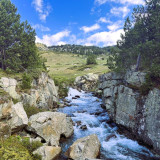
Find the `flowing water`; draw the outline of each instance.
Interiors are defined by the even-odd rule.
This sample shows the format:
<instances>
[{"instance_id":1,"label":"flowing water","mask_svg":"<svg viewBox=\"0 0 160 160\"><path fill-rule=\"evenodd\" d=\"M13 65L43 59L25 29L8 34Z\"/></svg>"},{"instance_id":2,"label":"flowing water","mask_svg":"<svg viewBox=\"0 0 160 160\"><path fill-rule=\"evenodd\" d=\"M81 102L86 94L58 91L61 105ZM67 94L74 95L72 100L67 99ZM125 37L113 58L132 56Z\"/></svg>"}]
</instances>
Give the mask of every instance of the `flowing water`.
<instances>
[{"instance_id":1,"label":"flowing water","mask_svg":"<svg viewBox=\"0 0 160 160\"><path fill-rule=\"evenodd\" d=\"M154 156L147 148L140 145L137 142L127 138L124 136L117 133L117 127L113 123L111 127L107 122L109 119L107 112L103 110L100 106L102 100L95 97L90 93L80 92L74 89L70 88L69 90L68 97L65 98L70 101L70 107L67 107L59 109L58 111L61 112L68 114L72 119L75 124L74 129L74 135L70 138L63 142L61 145L63 153L78 139L92 134L96 134L98 137L101 143L101 157L99 157L103 160L150 160L154 159ZM87 130L82 130L80 126L87 126ZM77 95L81 97L77 99L71 99ZM77 124L79 123L80 125Z\"/></svg>"}]
</instances>

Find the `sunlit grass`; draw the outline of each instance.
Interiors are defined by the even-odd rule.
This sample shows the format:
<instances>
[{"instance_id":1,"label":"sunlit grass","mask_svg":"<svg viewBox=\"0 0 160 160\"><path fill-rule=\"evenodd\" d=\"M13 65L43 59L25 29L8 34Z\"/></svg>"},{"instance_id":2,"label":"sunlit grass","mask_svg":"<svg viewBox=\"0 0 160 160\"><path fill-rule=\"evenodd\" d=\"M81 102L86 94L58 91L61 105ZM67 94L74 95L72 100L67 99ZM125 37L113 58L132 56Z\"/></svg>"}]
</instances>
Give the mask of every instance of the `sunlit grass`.
<instances>
[{"instance_id":1,"label":"sunlit grass","mask_svg":"<svg viewBox=\"0 0 160 160\"><path fill-rule=\"evenodd\" d=\"M47 59L46 65L49 69L49 73L51 77L61 78L68 79L68 80L73 79L78 76L84 75L88 73L93 73L100 74L107 73L109 70L106 64L107 58L109 56L105 55L101 55L97 57L97 65L86 65L86 62L87 56L83 55L79 55L67 53L56 53L49 51L48 52L46 51L41 55Z\"/></svg>"}]
</instances>

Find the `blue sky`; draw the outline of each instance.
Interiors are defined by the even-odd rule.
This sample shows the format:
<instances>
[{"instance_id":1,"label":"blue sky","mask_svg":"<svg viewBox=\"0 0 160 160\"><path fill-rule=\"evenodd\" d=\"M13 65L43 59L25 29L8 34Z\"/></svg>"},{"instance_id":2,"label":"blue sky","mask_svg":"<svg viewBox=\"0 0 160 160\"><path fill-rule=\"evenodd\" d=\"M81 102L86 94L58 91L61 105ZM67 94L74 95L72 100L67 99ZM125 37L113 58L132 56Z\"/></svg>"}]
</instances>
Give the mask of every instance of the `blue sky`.
<instances>
[{"instance_id":1,"label":"blue sky","mask_svg":"<svg viewBox=\"0 0 160 160\"><path fill-rule=\"evenodd\" d=\"M117 40L120 38L120 34L123 33L123 25L125 20L127 16L131 15L132 10L135 6L144 4L144 0L10 0L15 4L18 9L18 13L20 13L22 22L23 21L27 20L36 31L37 35L36 38L36 42L44 43L48 46L54 45L69 44L77 44L90 46L91 45L101 46L106 46L115 45Z\"/></svg>"}]
</instances>

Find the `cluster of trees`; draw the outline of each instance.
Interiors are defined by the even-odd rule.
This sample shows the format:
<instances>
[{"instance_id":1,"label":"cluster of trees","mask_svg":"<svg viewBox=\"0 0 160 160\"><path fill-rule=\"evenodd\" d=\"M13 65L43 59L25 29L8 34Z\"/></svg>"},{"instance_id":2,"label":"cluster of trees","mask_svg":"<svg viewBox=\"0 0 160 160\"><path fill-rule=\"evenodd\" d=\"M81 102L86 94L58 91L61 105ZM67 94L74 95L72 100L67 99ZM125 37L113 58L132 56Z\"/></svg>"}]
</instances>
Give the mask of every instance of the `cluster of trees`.
<instances>
[{"instance_id":1,"label":"cluster of trees","mask_svg":"<svg viewBox=\"0 0 160 160\"><path fill-rule=\"evenodd\" d=\"M23 22L20 21L20 16L17 12L17 8L12 4L10 0L0 0L0 68L4 70L11 70L17 72L21 71L25 71L27 69L32 68L32 69L40 67L44 67L44 63L43 61L38 54L37 49L35 43L35 37L36 33L28 23L27 21Z\"/></svg>"},{"instance_id":2,"label":"cluster of trees","mask_svg":"<svg viewBox=\"0 0 160 160\"><path fill-rule=\"evenodd\" d=\"M109 52L110 52L110 51L112 47L108 46L110 47L104 47L102 48L94 46L86 46L78 45L74 45L66 44L68 45L54 46L49 47L50 50L57 52L63 52L67 53L66 52L75 54L86 55L94 54L96 55L105 54Z\"/></svg>"},{"instance_id":3,"label":"cluster of trees","mask_svg":"<svg viewBox=\"0 0 160 160\"><path fill-rule=\"evenodd\" d=\"M134 68L135 71L141 70L145 71L149 71L152 75L155 74L160 77L160 0L145 0L145 6L139 6L133 10L132 17L130 18L128 17L125 22L124 27L124 31L125 33L121 35L121 39L117 43L117 47L116 51L114 51L108 60L108 64L110 68L111 69L125 71L129 69Z\"/></svg>"},{"instance_id":4,"label":"cluster of trees","mask_svg":"<svg viewBox=\"0 0 160 160\"><path fill-rule=\"evenodd\" d=\"M87 65L96 64L97 64L96 60L96 56L94 55L88 55L86 63Z\"/></svg>"}]
</instances>

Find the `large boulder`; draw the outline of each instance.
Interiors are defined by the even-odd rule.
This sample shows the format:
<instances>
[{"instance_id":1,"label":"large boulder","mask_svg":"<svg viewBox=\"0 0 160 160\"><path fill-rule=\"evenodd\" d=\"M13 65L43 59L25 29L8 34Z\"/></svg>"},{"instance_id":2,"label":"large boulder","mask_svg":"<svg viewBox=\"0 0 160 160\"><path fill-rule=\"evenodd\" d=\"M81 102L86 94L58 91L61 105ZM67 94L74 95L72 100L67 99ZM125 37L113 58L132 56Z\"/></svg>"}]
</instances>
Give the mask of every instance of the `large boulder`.
<instances>
[{"instance_id":1,"label":"large boulder","mask_svg":"<svg viewBox=\"0 0 160 160\"><path fill-rule=\"evenodd\" d=\"M93 134L93 135L88 136L77 140L77 141L72 144L66 153L66 155L68 158L75 159L82 159L86 158L90 159L94 159L98 157L100 153L100 143L97 136Z\"/></svg>"},{"instance_id":2,"label":"large boulder","mask_svg":"<svg viewBox=\"0 0 160 160\"><path fill-rule=\"evenodd\" d=\"M43 146L37 149L37 150L33 152L33 154L37 154L42 156L42 160L52 160L56 159L59 155L61 151L61 148L59 147L45 146Z\"/></svg>"},{"instance_id":3,"label":"large boulder","mask_svg":"<svg viewBox=\"0 0 160 160\"><path fill-rule=\"evenodd\" d=\"M81 90L88 91L95 89L96 89L99 77L97 74L89 73L89 74L82 76L76 77L74 84L77 88Z\"/></svg>"},{"instance_id":4,"label":"large boulder","mask_svg":"<svg viewBox=\"0 0 160 160\"><path fill-rule=\"evenodd\" d=\"M43 112L36 114L30 117L29 120L30 127L34 129L36 133L37 134L41 137L50 145L54 146L58 146L59 144L60 137L63 136L67 138L71 136L72 135L74 130L73 129L73 123L70 117L67 117L67 115L62 113L54 112Z\"/></svg>"},{"instance_id":5,"label":"large boulder","mask_svg":"<svg viewBox=\"0 0 160 160\"><path fill-rule=\"evenodd\" d=\"M8 93L9 93L10 96L15 99L20 99L20 95L16 92L17 81L15 79L4 77L3 76L0 80L0 87L5 91Z\"/></svg>"},{"instance_id":6,"label":"large boulder","mask_svg":"<svg viewBox=\"0 0 160 160\"><path fill-rule=\"evenodd\" d=\"M0 129L1 128L0 132L2 132L4 129L6 132L6 128L8 131L10 128L10 132L13 133L18 131L22 129L26 126L28 125L28 118L25 111L24 112L23 104L21 102L14 104L13 103L11 100L10 102L6 103L0 105L0 119L1 125ZM9 135L9 132L8 133Z\"/></svg>"},{"instance_id":7,"label":"large boulder","mask_svg":"<svg viewBox=\"0 0 160 160\"><path fill-rule=\"evenodd\" d=\"M58 102L58 93L57 88L54 83L54 82L51 78L47 77L49 76L45 73L43 71L38 80L33 80L32 85L32 89L30 90L30 94L26 93L22 93L22 100L25 105L35 106L39 108L48 109L52 109L57 106L54 105Z\"/></svg>"}]
</instances>

